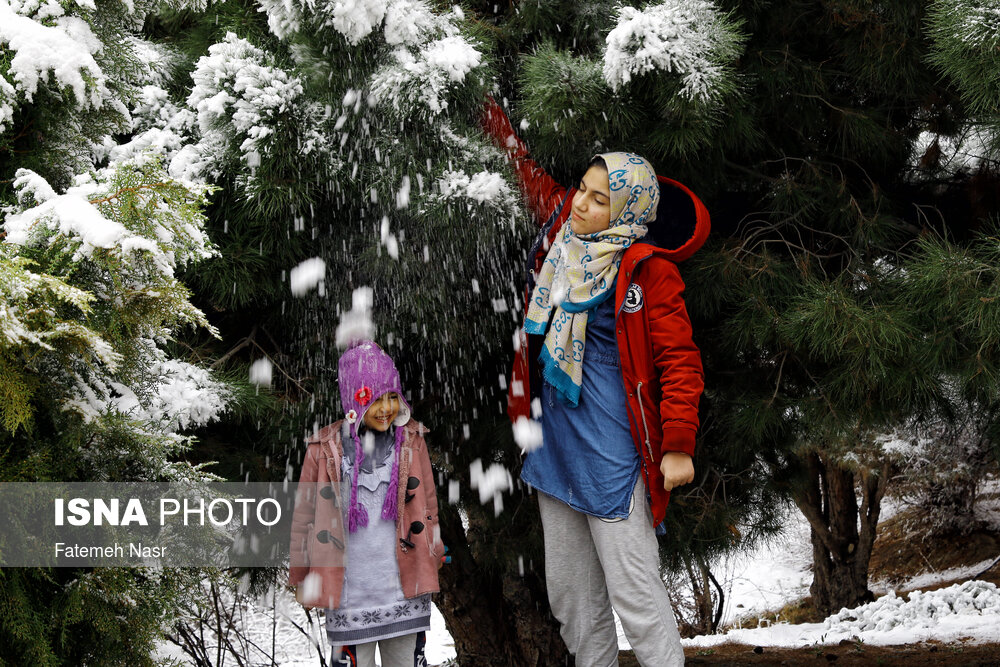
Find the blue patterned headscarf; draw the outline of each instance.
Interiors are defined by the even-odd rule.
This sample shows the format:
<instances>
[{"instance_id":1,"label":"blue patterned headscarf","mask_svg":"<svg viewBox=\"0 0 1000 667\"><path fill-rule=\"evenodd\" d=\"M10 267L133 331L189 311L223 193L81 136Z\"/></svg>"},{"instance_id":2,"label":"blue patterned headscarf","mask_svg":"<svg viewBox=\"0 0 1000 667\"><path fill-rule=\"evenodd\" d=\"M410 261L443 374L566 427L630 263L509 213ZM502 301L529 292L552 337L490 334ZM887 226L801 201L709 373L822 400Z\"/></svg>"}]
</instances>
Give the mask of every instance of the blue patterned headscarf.
<instances>
[{"instance_id":1,"label":"blue patterned headscarf","mask_svg":"<svg viewBox=\"0 0 1000 667\"><path fill-rule=\"evenodd\" d=\"M575 235L568 219L550 249L537 278L524 326L526 333L546 335L545 345L540 357L544 378L555 388L566 403L573 406L578 405L582 382L582 368L588 312L614 293L618 270L625 250L634 242L644 237L648 229L647 225L655 219L660 192L655 172L647 160L632 153L615 152L601 154L608 168L610 195L610 225L608 229L585 235Z\"/></svg>"}]
</instances>

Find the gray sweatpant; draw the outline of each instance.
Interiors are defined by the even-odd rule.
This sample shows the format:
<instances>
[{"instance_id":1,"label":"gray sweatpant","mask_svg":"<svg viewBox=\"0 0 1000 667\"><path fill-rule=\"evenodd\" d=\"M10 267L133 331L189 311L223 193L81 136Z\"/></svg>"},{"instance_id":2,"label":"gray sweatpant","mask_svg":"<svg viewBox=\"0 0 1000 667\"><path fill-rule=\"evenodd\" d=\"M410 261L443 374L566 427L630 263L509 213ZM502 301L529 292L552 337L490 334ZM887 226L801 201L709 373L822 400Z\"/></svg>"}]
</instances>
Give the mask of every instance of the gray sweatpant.
<instances>
[{"instance_id":1,"label":"gray sweatpant","mask_svg":"<svg viewBox=\"0 0 1000 667\"><path fill-rule=\"evenodd\" d=\"M683 649L665 586L659 574L658 548L641 475L633 492L632 508L627 519L607 520L583 514L539 491L538 499L544 535L545 569L550 606L561 627L561 635L578 667L618 667L618 646L612 607L618 614L626 636L642 667L675 667L684 663Z\"/></svg>"},{"instance_id":2,"label":"gray sweatpant","mask_svg":"<svg viewBox=\"0 0 1000 667\"><path fill-rule=\"evenodd\" d=\"M382 667L413 667L415 663L414 656L417 633L412 633L397 637L356 645L356 655L358 667L376 667L375 653L377 643Z\"/></svg>"}]
</instances>

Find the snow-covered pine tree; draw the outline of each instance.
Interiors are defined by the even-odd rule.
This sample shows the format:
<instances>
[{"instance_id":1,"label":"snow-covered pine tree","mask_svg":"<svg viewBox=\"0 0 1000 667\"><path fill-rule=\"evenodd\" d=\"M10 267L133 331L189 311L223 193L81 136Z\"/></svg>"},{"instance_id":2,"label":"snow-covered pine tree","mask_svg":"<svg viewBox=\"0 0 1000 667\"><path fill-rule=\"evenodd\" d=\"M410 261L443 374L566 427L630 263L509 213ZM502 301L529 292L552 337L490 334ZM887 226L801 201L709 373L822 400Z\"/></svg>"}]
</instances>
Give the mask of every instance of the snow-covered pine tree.
<instances>
[{"instance_id":1,"label":"snow-covered pine tree","mask_svg":"<svg viewBox=\"0 0 1000 667\"><path fill-rule=\"evenodd\" d=\"M199 262L215 252L203 229L206 186L169 177L155 135L143 145L121 146L112 138L142 123L142 85L161 78L162 53L137 35L153 2L12 2L0 1L0 200L4 220L0 256L0 479L7 481L201 481L212 476L182 460L191 443L187 432L220 416L235 390L174 351L170 340L192 326L214 331L176 274L182 267ZM139 569L22 569L5 570L0 582L2 659L13 664L152 664L152 651L175 600L187 585L176 572Z\"/></svg>"},{"instance_id":2,"label":"snow-covered pine tree","mask_svg":"<svg viewBox=\"0 0 1000 667\"><path fill-rule=\"evenodd\" d=\"M515 3L499 11L502 86L536 158L565 182L596 149L628 148L644 153L661 172L687 183L708 203L715 227L710 245L681 268L688 283L686 296L706 365L707 385L695 486L676 495L669 517L675 544L724 547L727 525L768 525L729 491L767 507L768 490L788 493L811 522L814 551L814 602L823 611L853 605L867 596L867 570L882 498L893 465L879 445L887 431L925 416L995 410L997 392L996 225L996 3L828 0L823 2L679 2L668 0L613 11L586 3L550 2ZM694 69L705 81L718 72L708 100L686 94L684 63L697 62L697 53L709 58Z\"/></svg>"}]
</instances>

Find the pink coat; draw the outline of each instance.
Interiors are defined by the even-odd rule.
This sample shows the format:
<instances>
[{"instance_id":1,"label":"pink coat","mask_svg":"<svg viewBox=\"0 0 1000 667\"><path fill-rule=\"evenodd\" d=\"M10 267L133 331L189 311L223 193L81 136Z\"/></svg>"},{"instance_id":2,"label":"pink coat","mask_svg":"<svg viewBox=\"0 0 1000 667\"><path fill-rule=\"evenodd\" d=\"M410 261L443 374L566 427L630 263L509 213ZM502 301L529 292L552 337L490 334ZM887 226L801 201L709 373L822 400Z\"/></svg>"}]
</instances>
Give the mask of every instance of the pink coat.
<instances>
[{"instance_id":1,"label":"pink coat","mask_svg":"<svg viewBox=\"0 0 1000 667\"><path fill-rule=\"evenodd\" d=\"M342 513L341 474L342 449L340 420L323 428L310 439L299 481L291 531L289 585L299 586L297 599L306 607L339 608L343 588L346 558L350 556ZM406 599L439 591L438 570L444 550L438 523L438 508L434 479L424 437L428 429L413 419L404 425L405 435L401 448L399 466L397 535L396 554L401 586ZM411 530L411 524L420 521L425 528L415 535ZM375 514L371 520L382 520Z\"/></svg>"}]
</instances>

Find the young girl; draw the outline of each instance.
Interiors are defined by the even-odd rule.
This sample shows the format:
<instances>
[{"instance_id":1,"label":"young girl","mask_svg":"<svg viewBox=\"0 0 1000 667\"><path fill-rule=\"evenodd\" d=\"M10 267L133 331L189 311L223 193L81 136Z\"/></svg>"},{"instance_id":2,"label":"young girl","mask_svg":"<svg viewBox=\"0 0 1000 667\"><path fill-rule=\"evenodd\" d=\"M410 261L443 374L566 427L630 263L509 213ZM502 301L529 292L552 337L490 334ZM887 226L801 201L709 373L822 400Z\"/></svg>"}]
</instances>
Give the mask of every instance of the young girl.
<instances>
[{"instance_id":1,"label":"young girl","mask_svg":"<svg viewBox=\"0 0 1000 667\"><path fill-rule=\"evenodd\" d=\"M523 333L510 389L509 413L517 421L541 409L542 446L526 455L520 477L536 489L543 529L546 579L551 609L561 625L561 634L578 666L603 667L619 664L612 605L641 665L645 667L683 665L684 656L669 599L659 573L659 560L654 528L663 521L671 489L694 480L692 460L703 379L701 363L682 296L684 285L675 263L688 258L705 242L709 229L708 211L689 190L677 182L657 177L648 161L632 153L604 153L592 160L575 189L558 186L531 158L498 104L488 101L483 128L508 154L542 228L531 253Z\"/></svg>"},{"instance_id":2,"label":"young girl","mask_svg":"<svg viewBox=\"0 0 1000 667\"><path fill-rule=\"evenodd\" d=\"M423 656L424 632L430 628L431 593L439 591L438 572L444 549L439 537L437 502L433 474L424 439L427 428L411 418L409 405L403 395L399 374L391 358L376 344L367 340L346 350L339 360L339 387L345 418L319 430L310 440L300 477L293 519L289 584L297 587L296 597L305 607L325 607L328 638L342 666L374 667L376 643L382 658L382 667L410 667L426 665Z\"/></svg>"}]
</instances>

